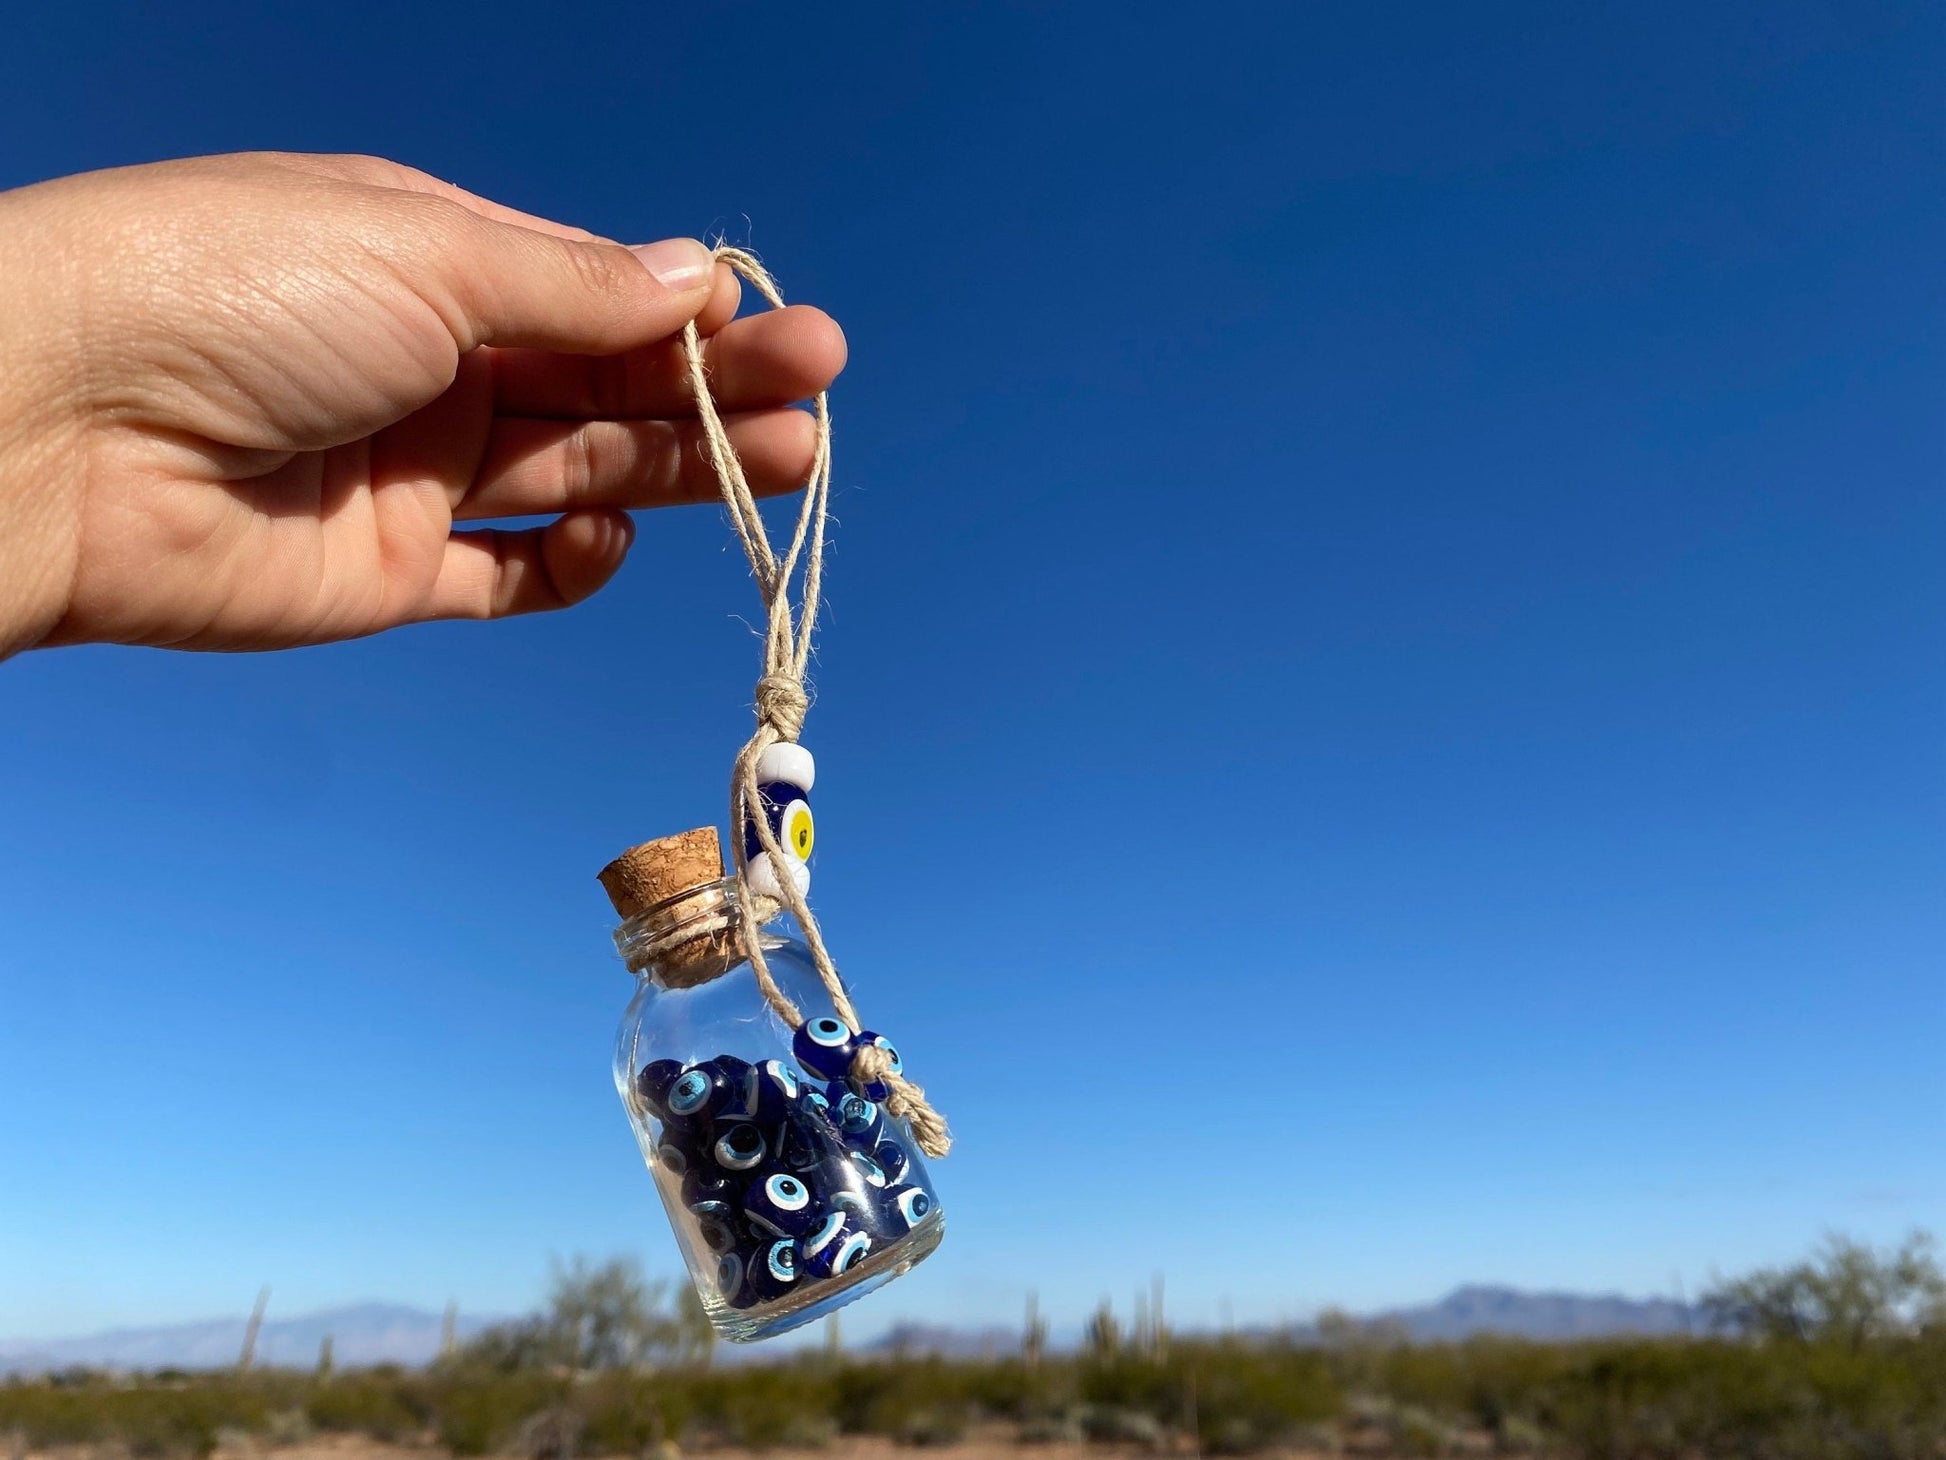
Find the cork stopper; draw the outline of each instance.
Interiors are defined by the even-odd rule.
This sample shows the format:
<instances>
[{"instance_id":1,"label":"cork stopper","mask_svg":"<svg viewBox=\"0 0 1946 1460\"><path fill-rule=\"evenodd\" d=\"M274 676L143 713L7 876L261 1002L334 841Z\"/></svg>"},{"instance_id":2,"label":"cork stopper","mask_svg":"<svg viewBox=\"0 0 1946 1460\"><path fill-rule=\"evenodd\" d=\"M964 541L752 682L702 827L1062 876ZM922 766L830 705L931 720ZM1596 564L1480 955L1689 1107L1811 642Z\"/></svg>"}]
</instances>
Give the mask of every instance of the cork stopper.
<instances>
[{"instance_id":1,"label":"cork stopper","mask_svg":"<svg viewBox=\"0 0 1946 1460\"><path fill-rule=\"evenodd\" d=\"M628 849L597 873L617 913L626 920L680 895L717 882L725 875L718 832L713 825L650 841Z\"/></svg>"},{"instance_id":2,"label":"cork stopper","mask_svg":"<svg viewBox=\"0 0 1946 1460\"><path fill-rule=\"evenodd\" d=\"M725 875L718 831L713 827L704 827L633 846L597 873L617 913L626 922L652 910L670 923L668 934L654 939L654 953L628 956L629 967L636 972L654 962L658 979L667 987L690 987L717 977L741 960L741 941L735 924L713 914L723 906L717 885ZM684 926L695 928L692 935L683 937Z\"/></svg>"}]
</instances>

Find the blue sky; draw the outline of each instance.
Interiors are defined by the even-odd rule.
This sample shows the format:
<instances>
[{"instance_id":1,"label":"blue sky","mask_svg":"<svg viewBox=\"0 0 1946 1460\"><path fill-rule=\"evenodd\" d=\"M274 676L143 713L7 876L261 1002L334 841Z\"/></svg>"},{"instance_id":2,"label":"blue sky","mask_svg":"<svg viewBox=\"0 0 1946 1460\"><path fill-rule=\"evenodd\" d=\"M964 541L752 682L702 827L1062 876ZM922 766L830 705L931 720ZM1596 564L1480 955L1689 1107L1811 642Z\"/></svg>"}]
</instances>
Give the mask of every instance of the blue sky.
<instances>
[{"instance_id":1,"label":"blue sky","mask_svg":"<svg viewBox=\"0 0 1946 1460\"><path fill-rule=\"evenodd\" d=\"M0 186L128 160L253 147L376 151L625 240L726 231L846 326L853 360L836 393L838 521L816 709L820 912L864 1007L955 1121L960 1147L937 1173L952 1231L941 1254L854 1320L1011 1321L1030 1286L1062 1321L1163 1271L1185 1323L1421 1300L1463 1280L1653 1293L1801 1251L1829 1226L1877 1239L1946 1223L1946 531L1940 82L1946 23L1932 6L1767 6L615 7L404 14L399 7L31 7L0 48ZM284 1313L366 1297L512 1311L536 1298L550 1253L631 1251L665 1274L676 1260L605 1070L628 985L594 871L625 844L716 818L755 676L754 593L720 512L653 516L618 582L572 613L253 658L92 649L19 657L0 682L0 1338L237 1311L268 1281Z\"/></svg>"}]
</instances>

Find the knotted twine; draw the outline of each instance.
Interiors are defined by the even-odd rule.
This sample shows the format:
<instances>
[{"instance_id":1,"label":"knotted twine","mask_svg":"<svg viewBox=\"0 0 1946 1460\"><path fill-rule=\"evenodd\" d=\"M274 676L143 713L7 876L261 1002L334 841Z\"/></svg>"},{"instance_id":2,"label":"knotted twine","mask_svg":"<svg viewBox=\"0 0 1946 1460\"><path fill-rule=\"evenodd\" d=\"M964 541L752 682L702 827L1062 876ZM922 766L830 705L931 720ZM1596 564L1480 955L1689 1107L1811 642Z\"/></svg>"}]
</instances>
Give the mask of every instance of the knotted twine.
<instances>
[{"instance_id":1,"label":"knotted twine","mask_svg":"<svg viewBox=\"0 0 1946 1460\"><path fill-rule=\"evenodd\" d=\"M770 746L798 741L810 703L804 684L819 604L831 474L831 422L826 392L819 392L814 400L815 443L813 464L788 548L780 557L773 549L738 454L729 439L710 389L699 334L693 321L682 330L687 369L709 459L766 608L763 671L755 690L756 728L735 759L730 788L730 825L737 889L736 914L744 948L765 1001L794 1032L804 1024L804 1014L772 978L759 934L760 926L784 906L794 915L834 1009L855 1035L864 1028L839 975L804 893L785 871L786 855L761 805L756 763ZM889 1092L884 1104L889 1113L906 1120L927 1156L945 1157L951 1145L946 1123L919 1086L891 1068L891 1057L878 1045L862 1045L852 1057L851 1078L859 1087L881 1082ZM785 307L781 291L754 254L720 244L714 256L755 287L773 309ZM771 857L782 900L758 893L749 883L749 855L741 828L753 826L764 854ZM802 563L801 604L791 602L791 584Z\"/></svg>"}]
</instances>

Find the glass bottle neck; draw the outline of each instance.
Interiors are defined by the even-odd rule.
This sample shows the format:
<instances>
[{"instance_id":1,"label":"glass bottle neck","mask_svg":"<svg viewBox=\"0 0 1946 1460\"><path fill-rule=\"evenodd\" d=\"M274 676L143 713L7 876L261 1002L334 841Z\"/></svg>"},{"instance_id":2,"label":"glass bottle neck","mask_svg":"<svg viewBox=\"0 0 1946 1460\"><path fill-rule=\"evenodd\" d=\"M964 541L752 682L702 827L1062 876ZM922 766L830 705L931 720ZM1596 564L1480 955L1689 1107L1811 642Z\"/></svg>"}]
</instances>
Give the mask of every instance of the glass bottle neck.
<instances>
[{"instance_id":1,"label":"glass bottle neck","mask_svg":"<svg viewBox=\"0 0 1946 1460\"><path fill-rule=\"evenodd\" d=\"M665 987L688 987L717 978L744 960L739 912L740 902L736 878L728 877L688 890L648 908L618 926L613 939L627 966L640 977Z\"/></svg>"}]
</instances>

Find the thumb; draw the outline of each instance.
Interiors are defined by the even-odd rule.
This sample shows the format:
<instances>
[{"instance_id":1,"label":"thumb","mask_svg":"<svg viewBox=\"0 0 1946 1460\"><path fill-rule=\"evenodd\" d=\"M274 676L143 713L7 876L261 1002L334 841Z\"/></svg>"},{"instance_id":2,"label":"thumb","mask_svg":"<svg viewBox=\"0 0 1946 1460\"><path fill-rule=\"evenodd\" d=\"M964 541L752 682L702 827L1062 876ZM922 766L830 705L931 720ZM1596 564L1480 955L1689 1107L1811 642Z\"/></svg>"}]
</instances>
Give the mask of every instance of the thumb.
<instances>
[{"instance_id":1,"label":"thumb","mask_svg":"<svg viewBox=\"0 0 1946 1460\"><path fill-rule=\"evenodd\" d=\"M615 354L672 336L697 315L710 299L715 269L710 249L695 239L677 238L631 248L605 240L562 237L453 208L441 247L422 262L429 275L418 281L422 291L439 309L462 352L487 344L585 354Z\"/></svg>"}]
</instances>

